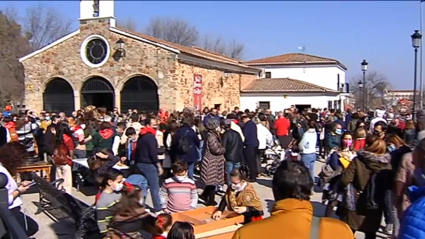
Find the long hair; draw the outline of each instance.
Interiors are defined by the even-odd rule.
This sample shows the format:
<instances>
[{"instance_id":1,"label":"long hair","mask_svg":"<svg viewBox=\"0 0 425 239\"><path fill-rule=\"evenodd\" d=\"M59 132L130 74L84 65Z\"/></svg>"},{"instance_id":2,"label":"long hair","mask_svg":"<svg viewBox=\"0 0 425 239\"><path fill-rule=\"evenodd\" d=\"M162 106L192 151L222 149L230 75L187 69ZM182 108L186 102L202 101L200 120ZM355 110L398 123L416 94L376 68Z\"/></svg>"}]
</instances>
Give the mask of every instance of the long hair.
<instances>
[{"instance_id":1,"label":"long hair","mask_svg":"<svg viewBox=\"0 0 425 239\"><path fill-rule=\"evenodd\" d=\"M22 166L27 160L28 156L28 151L27 153L26 147L18 142L11 142L6 144L0 148L0 162L8 171L12 176L16 176L17 172L17 168Z\"/></svg>"},{"instance_id":2,"label":"long hair","mask_svg":"<svg viewBox=\"0 0 425 239\"><path fill-rule=\"evenodd\" d=\"M388 135L385 141L386 141L387 144L393 144L398 148L403 147L401 146L405 146L407 145L404 140L399 137L399 136L395 134L390 134L392 135Z\"/></svg>"},{"instance_id":3,"label":"long hair","mask_svg":"<svg viewBox=\"0 0 425 239\"><path fill-rule=\"evenodd\" d=\"M64 142L64 137L62 136L66 135L70 137L72 137L72 133L67 123L61 122L63 123L59 123L56 129L56 145L55 143L56 148L61 147L61 146Z\"/></svg>"},{"instance_id":4,"label":"long hair","mask_svg":"<svg viewBox=\"0 0 425 239\"><path fill-rule=\"evenodd\" d=\"M365 151L367 151L378 155L382 155L386 153L386 149L387 150L385 141L381 139L378 136L370 134L366 137L366 146Z\"/></svg>"},{"instance_id":5,"label":"long hair","mask_svg":"<svg viewBox=\"0 0 425 239\"><path fill-rule=\"evenodd\" d=\"M124 186L122 190L121 191L122 196L120 200L117 204L117 207L115 211L114 216L129 217L133 217L138 216L137 209L143 208L143 206L141 206L139 202L141 198L141 193L142 193L141 189L137 186L132 185L128 183L124 182Z\"/></svg>"}]
</instances>

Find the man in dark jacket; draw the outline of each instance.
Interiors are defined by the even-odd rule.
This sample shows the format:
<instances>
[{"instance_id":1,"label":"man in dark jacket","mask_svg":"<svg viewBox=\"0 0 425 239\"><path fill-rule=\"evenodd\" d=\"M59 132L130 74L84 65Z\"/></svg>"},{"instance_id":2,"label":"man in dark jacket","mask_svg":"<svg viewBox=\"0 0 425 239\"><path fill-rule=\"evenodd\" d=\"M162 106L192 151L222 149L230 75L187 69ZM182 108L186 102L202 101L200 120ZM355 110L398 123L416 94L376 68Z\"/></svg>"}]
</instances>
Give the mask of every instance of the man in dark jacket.
<instances>
[{"instance_id":1,"label":"man in dark jacket","mask_svg":"<svg viewBox=\"0 0 425 239\"><path fill-rule=\"evenodd\" d=\"M199 157L198 149L200 145L200 141L196 132L192 129L193 123L193 117L185 117L182 121L182 125L176 132L173 137L172 144L172 152L176 152L176 158L180 160L185 161L188 165L188 177L193 179L194 169L195 164ZM188 148L187 152L182 152L180 143L186 143Z\"/></svg>"},{"instance_id":2,"label":"man in dark jacket","mask_svg":"<svg viewBox=\"0 0 425 239\"><path fill-rule=\"evenodd\" d=\"M230 178L230 173L235 169L240 167L240 163L243 158L243 142L241 137L239 133L231 129L232 119L226 119L224 123L224 127L225 131L222 138L222 145L227 149L224 155L226 160L225 164L225 168L227 179L228 186L231 183Z\"/></svg>"},{"instance_id":3,"label":"man in dark jacket","mask_svg":"<svg viewBox=\"0 0 425 239\"><path fill-rule=\"evenodd\" d=\"M140 130L140 134L137 142L136 151L136 155L135 155L137 166L140 170L145 178L147 179L149 187L150 187L152 200L155 212L160 211L162 208L159 195L159 176L163 174L163 170L161 165L158 159L158 144L156 138L156 131L153 127L157 126L157 121L155 119L148 118L144 120L145 126Z\"/></svg>"},{"instance_id":4,"label":"man in dark jacket","mask_svg":"<svg viewBox=\"0 0 425 239\"><path fill-rule=\"evenodd\" d=\"M244 156L244 160L248 167L250 171L250 173L249 178L250 182L255 182L257 177L258 172L257 168L257 164L256 160L259 143L257 135L257 127L255 123L247 116L249 115L244 114L241 118L244 123L243 130L244 137L245 137L243 154Z\"/></svg>"},{"instance_id":5,"label":"man in dark jacket","mask_svg":"<svg viewBox=\"0 0 425 239\"><path fill-rule=\"evenodd\" d=\"M206 125L209 119L212 118L217 118L215 119L220 120L220 117L218 115L218 110L216 109L212 109L209 114L205 116L203 120L203 124Z\"/></svg>"}]
</instances>

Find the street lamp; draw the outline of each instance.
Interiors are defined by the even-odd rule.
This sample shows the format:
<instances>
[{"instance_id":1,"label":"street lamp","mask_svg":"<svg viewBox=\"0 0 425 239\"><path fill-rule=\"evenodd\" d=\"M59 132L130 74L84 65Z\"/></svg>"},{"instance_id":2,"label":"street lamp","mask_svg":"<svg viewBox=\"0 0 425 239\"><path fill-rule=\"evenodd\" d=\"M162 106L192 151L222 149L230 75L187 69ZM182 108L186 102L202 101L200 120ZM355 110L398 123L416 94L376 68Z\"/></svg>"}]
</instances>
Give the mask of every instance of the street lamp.
<instances>
[{"instance_id":1,"label":"street lamp","mask_svg":"<svg viewBox=\"0 0 425 239\"><path fill-rule=\"evenodd\" d=\"M416 119L416 103L417 85L417 56L418 48L419 48L421 44L421 40L422 36L419 32L419 30L415 30L414 34L411 35L412 41L412 45L414 49L414 58L415 56L414 63L414 85L413 104L413 121L417 120Z\"/></svg>"},{"instance_id":2,"label":"street lamp","mask_svg":"<svg viewBox=\"0 0 425 239\"><path fill-rule=\"evenodd\" d=\"M365 75L368 67L368 62L365 60L364 59L361 63L361 69L363 73L363 81L362 85L363 89L363 110L366 111L367 96L366 93L367 89L366 88L366 79Z\"/></svg>"},{"instance_id":3,"label":"street lamp","mask_svg":"<svg viewBox=\"0 0 425 239\"><path fill-rule=\"evenodd\" d=\"M363 82L360 80L358 83L358 90L359 88L358 94L359 100L361 98L362 94ZM357 107L359 107L359 106L357 103ZM364 102L364 99L361 101Z\"/></svg>"}]
</instances>

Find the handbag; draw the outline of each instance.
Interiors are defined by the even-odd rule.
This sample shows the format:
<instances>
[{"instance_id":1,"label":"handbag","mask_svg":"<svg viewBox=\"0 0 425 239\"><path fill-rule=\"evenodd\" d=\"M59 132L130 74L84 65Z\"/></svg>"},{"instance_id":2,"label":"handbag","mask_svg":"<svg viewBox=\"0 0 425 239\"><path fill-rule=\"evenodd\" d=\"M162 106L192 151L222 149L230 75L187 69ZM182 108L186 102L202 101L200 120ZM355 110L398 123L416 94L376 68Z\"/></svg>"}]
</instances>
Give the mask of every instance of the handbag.
<instances>
[{"instance_id":1,"label":"handbag","mask_svg":"<svg viewBox=\"0 0 425 239\"><path fill-rule=\"evenodd\" d=\"M61 148L57 149L55 149L53 156L53 161L55 164L56 165L66 165L68 160L70 158L65 150Z\"/></svg>"},{"instance_id":2,"label":"handbag","mask_svg":"<svg viewBox=\"0 0 425 239\"><path fill-rule=\"evenodd\" d=\"M159 146L161 147L158 147L157 151L158 153L156 154L160 155L164 155L166 150L165 151L165 147L163 146Z\"/></svg>"}]
</instances>

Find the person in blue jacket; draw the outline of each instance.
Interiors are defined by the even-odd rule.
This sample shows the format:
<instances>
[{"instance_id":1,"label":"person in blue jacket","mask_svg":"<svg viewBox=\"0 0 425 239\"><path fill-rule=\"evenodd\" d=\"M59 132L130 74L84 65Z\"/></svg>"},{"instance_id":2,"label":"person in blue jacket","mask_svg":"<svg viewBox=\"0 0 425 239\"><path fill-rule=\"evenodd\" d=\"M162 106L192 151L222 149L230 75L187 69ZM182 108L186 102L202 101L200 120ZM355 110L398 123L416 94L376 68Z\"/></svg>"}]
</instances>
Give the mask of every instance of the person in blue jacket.
<instances>
[{"instance_id":1,"label":"person in blue jacket","mask_svg":"<svg viewBox=\"0 0 425 239\"><path fill-rule=\"evenodd\" d=\"M407 190L409 190L408 194L410 199L412 203L403 216L401 221L401 225L399 233L398 239L421 239L425 238L425 187L420 187L412 186Z\"/></svg>"},{"instance_id":2,"label":"person in blue jacket","mask_svg":"<svg viewBox=\"0 0 425 239\"><path fill-rule=\"evenodd\" d=\"M193 117L185 117L182 121L182 126L177 130L172 139L172 152L176 154L175 157L180 160L185 161L188 165L188 177L193 179L194 169L195 164L198 160L199 156L198 149L200 145L200 141L197 134L192 128L193 124ZM186 141L189 145L188 144L189 148L188 152L180 152L179 148L179 143L182 137L186 137Z\"/></svg>"}]
</instances>

